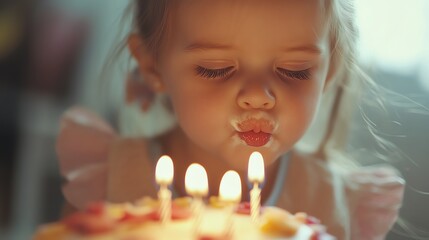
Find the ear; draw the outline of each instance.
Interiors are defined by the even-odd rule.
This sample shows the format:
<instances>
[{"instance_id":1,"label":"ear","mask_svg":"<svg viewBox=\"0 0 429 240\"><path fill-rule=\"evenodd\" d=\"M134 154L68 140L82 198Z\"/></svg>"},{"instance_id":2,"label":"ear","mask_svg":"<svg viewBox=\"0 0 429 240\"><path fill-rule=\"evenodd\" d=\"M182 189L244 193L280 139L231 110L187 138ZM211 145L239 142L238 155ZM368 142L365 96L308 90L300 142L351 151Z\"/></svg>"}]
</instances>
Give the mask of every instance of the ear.
<instances>
[{"instance_id":1,"label":"ear","mask_svg":"<svg viewBox=\"0 0 429 240\"><path fill-rule=\"evenodd\" d=\"M157 68L157 62L153 54L149 51L145 42L139 34L133 33L128 38L128 48L130 52L138 64L139 71L142 76L146 85L150 87L152 91L156 92L160 92L164 91L164 85L161 78Z\"/></svg>"}]
</instances>

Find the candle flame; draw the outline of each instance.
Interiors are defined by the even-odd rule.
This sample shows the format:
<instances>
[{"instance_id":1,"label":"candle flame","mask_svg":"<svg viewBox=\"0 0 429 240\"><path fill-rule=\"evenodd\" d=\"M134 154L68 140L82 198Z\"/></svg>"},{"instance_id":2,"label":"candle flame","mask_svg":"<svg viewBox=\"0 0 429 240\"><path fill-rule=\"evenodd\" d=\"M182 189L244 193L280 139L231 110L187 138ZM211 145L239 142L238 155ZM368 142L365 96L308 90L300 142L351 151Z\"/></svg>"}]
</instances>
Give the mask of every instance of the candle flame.
<instances>
[{"instance_id":1,"label":"candle flame","mask_svg":"<svg viewBox=\"0 0 429 240\"><path fill-rule=\"evenodd\" d=\"M260 183L264 181L264 162L262 154L256 151L251 154L249 158L248 169L248 180L251 182L255 182Z\"/></svg>"},{"instance_id":2,"label":"candle flame","mask_svg":"<svg viewBox=\"0 0 429 240\"><path fill-rule=\"evenodd\" d=\"M199 196L206 196L208 193L208 179L206 171L202 165L196 163L192 163L188 168L185 175L185 186L187 193L194 196L198 195Z\"/></svg>"},{"instance_id":3,"label":"candle flame","mask_svg":"<svg viewBox=\"0 0 429 240\"><path fill-rule=\"evenodd\" d=\"M155 176L156 178L156 182L159 184L164 184L168 185L172 182L174 174L174 168L172 159L168 156L164 155L159 158L159 159L156 166Z\"/></svg>"},{"instance_id":4,"label":"candle flame","mask_svg":"<svg viewBox=\"0 0 429 240\"><path fill-rule=\"evenodd\" d=\"M230 170L226 172L223 176L220 184L219 193L220 198L222 201L235 202L239 202L241 199L241 182L239 174L235 171Z\"/></svg>"}]
</instances>

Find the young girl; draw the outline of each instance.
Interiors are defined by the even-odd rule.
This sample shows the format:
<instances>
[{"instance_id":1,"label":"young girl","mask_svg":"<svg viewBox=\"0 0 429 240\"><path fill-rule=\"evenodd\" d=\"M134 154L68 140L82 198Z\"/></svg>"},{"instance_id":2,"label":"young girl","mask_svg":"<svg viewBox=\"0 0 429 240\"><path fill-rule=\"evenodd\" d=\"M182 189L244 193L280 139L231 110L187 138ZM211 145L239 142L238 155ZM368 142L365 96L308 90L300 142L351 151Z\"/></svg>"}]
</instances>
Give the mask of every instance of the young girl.
<instances>
[{"instance_id":1,"label":"young girl","mask_svg":"<svg viewBox=\"0 0 429 240\"><path fill-rule=\"evenodd\" d=\"M356 34L351 3L344 0L302 0L298 1L280 0L261 1L251 0L197 0L136 0L135 31L128 36L128 47L139 66L127 81L126 103L120 114L120 134L94 114L82 108L73 108L65 113L57 147L63 176L68 180L63 189L66 200L77 209L94 200L107 200L116 202L131 201L147 195L157 197L154 183L154 167L159 156L167 153L174 160L175 171L173 188L177 196L185 196L184 179L186 169L193 161L201 164L208 170L210 195L216 195L221 177L229 168L238 171L243 179L243 201L248 200L246 176L248 158L252 151L260 151L265 158L266 176L261 201L266 205L276 205L292 212L304 211L320 219L338 239L383 239L396 220L402 200L404 181L393 168L386 166L360 168L344 153L347 137L347 127L360 85L371 85L356 65L354 46Z\"/></svg>"}]
</instances>

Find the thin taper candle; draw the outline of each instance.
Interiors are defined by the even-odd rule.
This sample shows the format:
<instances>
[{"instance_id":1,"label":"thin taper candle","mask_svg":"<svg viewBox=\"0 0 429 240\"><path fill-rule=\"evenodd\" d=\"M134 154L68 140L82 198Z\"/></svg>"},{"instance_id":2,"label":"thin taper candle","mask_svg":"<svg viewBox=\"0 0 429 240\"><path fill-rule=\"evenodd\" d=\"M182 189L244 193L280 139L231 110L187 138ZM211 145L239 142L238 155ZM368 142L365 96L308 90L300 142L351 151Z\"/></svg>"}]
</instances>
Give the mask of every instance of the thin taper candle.
<instances>
[{"instance_id":1,"label":"thin taper candle","mask_svg":"<svg viewBox=\"0 0 429 240\"><path fill-rule=\"evenodd\" d=\"M168 189L168 185L172 184L174 173L174 168L172 160L169 156L164 155L160 157L157 163L155 173L156 180L160 187L158 193L158 197L160 204L159 212L161 220L164 225L170 221L171 217L171 200L172 194L170 190Z\"/></svg>"},{"instance_id":2,"label":"thin taper candle","mask_svg":"<svg viewBox=\"0 0 429 240\"><path fill-rule=\"evenodd\" d=\"M193 197L193 213L195 217L195 220L193 228L194 234L198 236L200 229L204 208L204 204L203 199L208 193L208 179L207 174L203 166L196 163L192 163L188 168L185 175L185 188L188 194Z\"/></svg>"},{"instance_id":3,"label":"thin taper candle","mask_svg":"<svg viewBox=\"0 0 429 240\"><path fill-rule=\"evenodd\" d=\"M226 211L228 216L225 222L226 226L225 227L224 237L228 239L233 238L235 230L233 216L234 211L236 204L240 203L241 197L241 180L239 174L236 172L231 170L226 172L223 176L221 180L219 191L219 196L220 200L227 204Z\"/></svg>"},{"instance_id":4,"label":"thin taper candle","mask_svg":"<svg viewBox=\"0 0 429 240\"><path fill-rule=\"evenodd\" d=\"M261 201L261 190L258 185L263 182L264 178L264 164L262 155L258 152L253 152L249 158L248 173L248 177L249 181L254 185L250 193L251 216L251 217L254 222L257 222L259 218Z\"/></svg>"}]
</instances>

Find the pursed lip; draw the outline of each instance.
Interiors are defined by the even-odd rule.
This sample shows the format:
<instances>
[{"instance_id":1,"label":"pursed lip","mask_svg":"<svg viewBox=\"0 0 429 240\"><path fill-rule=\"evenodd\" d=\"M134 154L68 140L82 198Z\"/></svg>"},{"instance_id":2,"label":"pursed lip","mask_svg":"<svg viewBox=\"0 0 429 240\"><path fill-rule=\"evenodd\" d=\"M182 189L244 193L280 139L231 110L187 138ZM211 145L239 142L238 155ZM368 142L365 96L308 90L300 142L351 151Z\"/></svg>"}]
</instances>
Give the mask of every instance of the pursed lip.
<instances>
[{"instance_id":1,"label":"pursed lip","mask_svg":"<svg viewBox=\"0 0 429 240\"><path fill-rule=\"evenodd\" d=\"M269 120L265 119L258 119L250 118L245 120L238 123L237 124L237 131L241 132L245 132L252 131L256 133L262 132L270 134L273 132L274 128L273 124Z\"/></svg>"},{"instance_id":2,"label":"pursed lip","mask_svg":"<svg viewBox=\"0 0 429 240\"><path fill-rule=\"evenodd\" d=\"M263 131L257 132L252 131L248 131L246 132L238 132L238 134L239 138L243 140L247 145L255 147L261 147L265 145L269 142L271 138L271 134L269 133L261 132Z\"/></svg>"},{"instance_id":3,"label":"pursed lip","mask_svg":"<svg viewBox=\"0 0 429 240\"><path fill-rule=\"evenodd\" d=\"M244 120L236 123L236 129L238 137L246 143L247 145L255 147L260 147L266 145L270 140L272 136L274 129L274 124L270 120L263 118L259 119L255 118L248 118Z\"/></svg>"}]
</instances>

